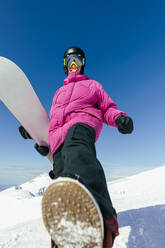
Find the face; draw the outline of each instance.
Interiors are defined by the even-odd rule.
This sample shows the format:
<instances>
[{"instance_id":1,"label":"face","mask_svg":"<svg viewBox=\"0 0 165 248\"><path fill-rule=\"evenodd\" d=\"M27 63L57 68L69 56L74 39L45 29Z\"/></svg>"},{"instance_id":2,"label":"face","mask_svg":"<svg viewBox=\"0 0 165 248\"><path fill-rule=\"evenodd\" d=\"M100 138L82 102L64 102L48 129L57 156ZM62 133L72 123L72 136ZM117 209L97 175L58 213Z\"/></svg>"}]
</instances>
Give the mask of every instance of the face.
<instances>
[{"instance_id":1,"label":"face","mask_svg":"<svg viewBox=\"0 0 165 248\"><path fill-rule=\"evenodd\" d=\"M68 68L68 72L77 72L79 74L81 70L81 66L79 66L74 62L72 62Z\"/></svg>"},{"instance_id":2,"label":"face","mask_svg":"<svg viewBox=\"0 0 165 248\"><path fill-rule=\"evenodd\" d=\"M64 64L66 64L68 69L68 72L78 72L76 73L80 74L81 70L84 60L82 56L80 55L74 54L70 54L72 55L67 55L64 60Z\"/></svg>"}]
</instances>

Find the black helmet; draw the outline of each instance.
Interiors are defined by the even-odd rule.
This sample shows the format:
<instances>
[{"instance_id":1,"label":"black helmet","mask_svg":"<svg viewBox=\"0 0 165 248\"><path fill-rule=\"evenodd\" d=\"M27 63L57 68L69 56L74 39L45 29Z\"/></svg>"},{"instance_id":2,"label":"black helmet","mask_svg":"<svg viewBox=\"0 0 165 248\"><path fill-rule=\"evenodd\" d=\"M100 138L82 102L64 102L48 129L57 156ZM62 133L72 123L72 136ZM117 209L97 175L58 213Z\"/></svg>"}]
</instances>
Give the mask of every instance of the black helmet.
<instances>
[{"instance_id":1,"label":"black helmet","mask_svg":"<svg viewBox=\"0 0 165 248\"><path fill-rule=\"evenodd\" d=\"M81 70L80 73L83 74L85 65L85 55L82 49L78 47L71 47L65 51L64 56L64 69L66 74L68 74L68 61L70 61L66 59L72 56L70 55L73 55L74 57L74 55L78 57L79 62L81 66Z\"/></svg>"}]
</instances>

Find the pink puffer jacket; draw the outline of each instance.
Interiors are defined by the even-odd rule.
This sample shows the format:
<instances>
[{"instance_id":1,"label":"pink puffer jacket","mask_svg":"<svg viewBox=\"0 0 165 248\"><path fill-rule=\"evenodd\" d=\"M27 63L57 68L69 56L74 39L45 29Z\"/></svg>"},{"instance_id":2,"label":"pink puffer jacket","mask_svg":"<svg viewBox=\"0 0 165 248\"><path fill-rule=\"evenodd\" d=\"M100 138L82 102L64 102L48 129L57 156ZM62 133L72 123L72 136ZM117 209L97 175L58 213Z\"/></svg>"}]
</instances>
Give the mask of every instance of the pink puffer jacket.
<instances>
[{"instance_id":1,"label":"pink puffer jacket","mask_svg":"<svg viewBox=\"0 0 165 248\"><path fill-rule=\"evenodd\" d=\"M126 115L123 111L117 110L117 106L108 95L104 90L102 86L95 80L91 80L85 75L83 75L72 72L68 76L64 81L64 86L58 89L54 97L52 106L50 112L49 142L50 144L51 153L54 154L54 153L64 141L66 135L70 128L75 124L79 122L85 123L95 129L96 135L96 142L103 127L103 122L111 126L116 126L115 119L122 113Z\"/></svg>"}]
</instances>

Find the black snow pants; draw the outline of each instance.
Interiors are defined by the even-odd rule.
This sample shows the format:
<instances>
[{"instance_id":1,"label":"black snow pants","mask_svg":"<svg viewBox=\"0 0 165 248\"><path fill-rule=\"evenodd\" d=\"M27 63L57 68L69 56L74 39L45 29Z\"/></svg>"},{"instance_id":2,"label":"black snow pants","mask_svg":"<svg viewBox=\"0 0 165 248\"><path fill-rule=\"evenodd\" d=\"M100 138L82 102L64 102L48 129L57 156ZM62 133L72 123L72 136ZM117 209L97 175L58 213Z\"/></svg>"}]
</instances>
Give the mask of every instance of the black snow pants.
<instances>
[{"instance_id":1,"label":"black snow pants","mask_svg":"<svg viewBox=\"0 0 165 248\"><path fill-rule=\"evenodd\" d=\"M53 155L55 179L59 177L68 177L76 179L86 186L87 189L91 192L98 204L100 208L103 215L107 215L111 218L116 213L114 208L113 208L111 200L108 191L104 172L102 167L96 156L95 143L95 139L96 135L94 129L88 125L83 123L78 123L73 125L67 134L64 142L57 150Z\"/></svg>"}]
</instances>

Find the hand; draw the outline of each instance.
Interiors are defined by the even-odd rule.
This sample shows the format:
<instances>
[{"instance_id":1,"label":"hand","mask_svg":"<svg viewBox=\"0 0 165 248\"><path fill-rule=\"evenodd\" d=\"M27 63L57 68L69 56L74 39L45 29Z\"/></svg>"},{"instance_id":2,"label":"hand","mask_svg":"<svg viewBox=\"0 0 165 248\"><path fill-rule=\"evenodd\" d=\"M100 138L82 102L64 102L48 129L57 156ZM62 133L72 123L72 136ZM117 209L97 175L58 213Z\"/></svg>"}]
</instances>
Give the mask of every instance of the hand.
<instances>
[{"instance_id":1,"label":"hand","mask_svg":"<svg viewBox=\"0 0 165 248\"><path fill-rule=\"evenodd\" d=\"M28 132L27 132L23 126L20 126L19 129L19 131L21 135L24 139L32 139Z\"/></svg>"},{"instance_id":2,"label":"hand","mask_svg":"<svg viewBox=\"0 0 165 248\"><path fill-rule=\"evenodd\" d=\"M49 148L44 146L39 146L36 142L35 146L34 146L37 151L43 156L47 156L49 152ZM19 131L21 135L24 139L32 139L28 132L27 132L23 126L20 126L19 129Z\"/></svg>"},{"instance_id":3,"label":"hand","mask_svg":"<svg viewBox=\"0 0 165 248\"><path fill-rule=\"evenodd\" d=\"M52 169L49 173L50 178L53 179L55 178L55 174L53 170Z\"/></svg>"},{"instance_id":4,"label":"hand","mask_svg":"<svg viewBox=\"0 0 165 248\"><path fill-rule=\"evenodd\" d=\"M131 118L127 116L123 115L120 115L115 121L116 125L117 125L119 132L123 133L124 134L128 134L132 133L133 129L133 122Z\"/></svg>"},{"instance_id":5,"label":"hand","mask_svg":"<svg viewBox=\"0 0 165 248\"><path fill-rule=\"evenodd\" d=\"M40 146L36 143L34 147L40 154L41 155L43 156L47 156L49 152L49 147L44 146Z\"/></svg>"}]
</instances>

